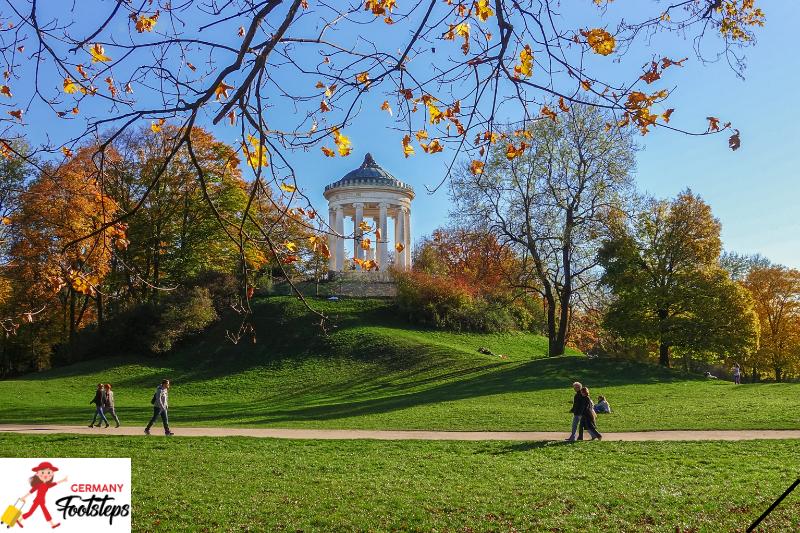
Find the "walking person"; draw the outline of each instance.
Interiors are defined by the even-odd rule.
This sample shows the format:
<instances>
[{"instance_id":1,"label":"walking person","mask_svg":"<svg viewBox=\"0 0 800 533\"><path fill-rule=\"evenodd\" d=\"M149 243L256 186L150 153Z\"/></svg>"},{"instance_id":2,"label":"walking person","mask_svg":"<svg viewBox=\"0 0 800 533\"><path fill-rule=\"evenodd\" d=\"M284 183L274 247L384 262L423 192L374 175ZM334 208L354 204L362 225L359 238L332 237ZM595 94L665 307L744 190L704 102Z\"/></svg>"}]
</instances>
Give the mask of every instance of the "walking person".
<instances>
[{"instance_id":1,"label":"walking person","mask_svg":"<svg viewBox=\"0 0 800 533\"><path fill-rule=\"evenodd\" d=\"M582 397L581 406L582 411L581 424L581 429L579 439L581 440L584 427L589 433L594 441L594 439L602 440L602 435L597 430L595 425L596 419L596 415L593 403L590 397L589 390L587 387L581 387L580 392Z\"/></svg>"},{"instance_id":2,"label":"walking person","mask_svg":"<svg viewBox=\"0 0 800 533\"><path fill-rule=\"evenodd\" d=\"M105 397L105 389L103 384L99 382L94 398L89 402L90 404L94 403L96 407L94 416L92 421L88 427L95 427L95 421L96 423L96 427L101 427L103 421L106 429L110 425L104 413ZM100 419L98 422L98 415Z\"/></svg>"},{"instance_id":3,"label":"walking person","mask_svg":"<svg viewBox=\"0 0 800 533\"><path fill-rule=\"evenodd\" d=\"M576 434L581 423L582 411L582 399L581 392L582 384L579 382L574 382L572 386L575 393L573 399L573 405L569 412L573 414L572 427L570 437L565 440L569 442L575 442Z\"/></svg>"},{"instance_id":4,"label":"walking person","mask_svg":"<svg viewBox=\"0 0 800 533\"><path fill-rule=\"evenodd\" d=\"M734 383L737 385L741 384L741 369L738 363L738 362L734 364L733 371Z\"/></svg>"},{"instance_id":5,"label":"walking person","mask_svg":"<svg viewBox=\"0 0 800 533\"><path fill-rule=\"evenodd\" d=\"M166 436L171 436L175 434L170 431L168 419L168 391L170 387L170 381L165 378L157 388L151 401L154 411L151 419L144 431L146 435L150 435L150 429L160 415L161 418Z\"/></svg>"},{"instance_id":6,"label":"walking person","mask_svg":"<svg viewBox=\"0 0 800 533\"><path fill-rule=\"evenodd\" d=\"M107 383L104 387L105 393L105 397L104 412L110 412L112 416L116 423L115 428L120 428L120 422L118 417L115 411L115 404L114 395L111 384Z\"/></svg>"}]
</instances>

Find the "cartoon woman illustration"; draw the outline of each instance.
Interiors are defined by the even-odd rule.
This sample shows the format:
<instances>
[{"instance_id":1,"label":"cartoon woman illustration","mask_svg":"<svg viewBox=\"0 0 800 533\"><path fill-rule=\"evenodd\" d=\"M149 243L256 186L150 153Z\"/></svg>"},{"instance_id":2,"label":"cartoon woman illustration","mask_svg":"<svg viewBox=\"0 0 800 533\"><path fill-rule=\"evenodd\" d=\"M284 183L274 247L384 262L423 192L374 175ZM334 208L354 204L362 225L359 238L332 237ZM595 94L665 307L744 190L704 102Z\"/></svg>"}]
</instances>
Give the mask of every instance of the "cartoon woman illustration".
<instances>
[{"instance_id":1,"label":"cartoon woman illustration","mask_svg":"<svg viewBox=\"0 0 800 533\"><path fill-rule=\"evenodd\" d=\"M45 519L51 526L52 529L60 526L60 522L54 524L51 516L45 505L45 498L49 489L59 484L67 481L66 477L53 483L54 473L59 470L49 462L43 462L31 470L36 473L30 479L31 488L29 492L22 496L23 504L30 494L36 493L32 506L21 518L27 520L34 512L40 506ZM22 529L23 525L22 520L18 520L17 523Z\"/></svg>"}]
</instances>

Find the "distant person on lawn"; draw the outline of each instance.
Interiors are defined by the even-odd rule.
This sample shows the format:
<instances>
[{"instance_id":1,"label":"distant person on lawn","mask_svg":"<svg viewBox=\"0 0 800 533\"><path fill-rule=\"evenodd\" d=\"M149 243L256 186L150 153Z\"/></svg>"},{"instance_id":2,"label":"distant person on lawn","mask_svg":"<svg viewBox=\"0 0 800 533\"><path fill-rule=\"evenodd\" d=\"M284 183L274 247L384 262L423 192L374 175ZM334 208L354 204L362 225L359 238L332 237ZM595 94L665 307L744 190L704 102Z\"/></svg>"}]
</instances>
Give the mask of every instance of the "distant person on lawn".
<instances>
[{"instance_id":1,"label":"distant person on lawn","mask_svg":"<svg viewBox=\"0 0 800 533\"><path fill-rule=\"evenodd\" d=\"M105 393L105 397L104 412L110 412L116 423L116 428L120 428L120 422L118 416L116 415L115 408L114 393L113 393L111 384L107 383L104 387Z\"/></svg>"},{"instance_id":2,"label":"distant person on lawn","mask_svg":"<svg viewBox=\"0 0 800 533\"><path fill-rule=\"evenodd\" d=\"M92 421L88 427L95 427L95 422L97 422L96 426L100 427L102 422L105 422L105 427L108 428L110 424L106 418L103 411L105 403L106 402L104 385L100 382L97 386L96 393L93 399L89 402L90 404L94 403L96 407L94 416ZM97 420L99 415L100 421Z\"/></svg>"},{"instance_id":3,"label":"distant person on lawn","mask_svg":"<svg viewBox=\"0 0 800 533\"><path fill-rule=\"evenodd\" d=\"M573 399L573 405L569 412L573 414L572 429L570 436L567 441L571 442L575 441L576 435L581 422L581 417L582 409L581 411L582 401L581 392L582 384L579 382L574 382L572 386L575 393Z\"/></svg>"},{"instance_id":4,"label":"distant person on lawn","mask_svg":"<svg viewBox=\"0 0 800 533\"><path fill-rule=\"evenodd\" d=\"M734 363L733 371L734 383L738 385L741 384L741 371L740 367L738 363Z\"/></svg>"},{"instance_id":5,"label":"distant person on lawn","mask_svg":"<svg viewBox=\"0 0 800 533\"><path fill-rule=\"evenodd\" d=\"M154 411L151 419L144 431L146 435L150 435L150 429L160 415L162 420L165 433L166 436L171 436L175 434L170 431L168 419L168 391L170 387L170 380L164 379L156 390L151 401Z\"/></svg>"},{"instance_id":6,"label":"distant person on lawn","mask_svg":"<svg viewBox=\"0 0 800 533\"><path fill-rule=\"evenodd\" d=\"M600 395L598 398L598 403L594 407L595 413L602 414L600 413L610 414L611 410L610 406L608 402L604 396Z\"/></svg>"},{"instance_id":7,"label":"distant person on lawn","mask_svg":"<svg viewBox=\"0 0 800 533\"><path fill-rule=\"evenodd\" d=\"M588 388L584 386L579 390L582 398L581 407L581 411L582 415L581 420L581 430L579 436L579 440L583 440L582 437L584 427L592 437L592 440L597 439L602 441L602 435L597 430L595 424L596 418L596 414L593 403L590 396Z\"/></svg>"}]
</instances>

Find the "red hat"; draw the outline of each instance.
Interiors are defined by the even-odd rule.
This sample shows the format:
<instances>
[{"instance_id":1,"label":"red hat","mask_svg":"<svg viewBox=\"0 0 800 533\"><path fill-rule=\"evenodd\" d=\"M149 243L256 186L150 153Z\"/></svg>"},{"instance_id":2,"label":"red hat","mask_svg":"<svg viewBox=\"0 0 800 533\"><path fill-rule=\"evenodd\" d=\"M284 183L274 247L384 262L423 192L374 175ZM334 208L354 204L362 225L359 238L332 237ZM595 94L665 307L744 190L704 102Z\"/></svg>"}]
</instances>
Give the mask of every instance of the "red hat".
<instances>
[{"instance_id":1,"label":"red hat","mask_svg":"<svg viewBox=\"0 0 800 533\"><path fill-rule=\"evenodd\" d=\"M54 472L59 470L59 469L55 467L49 462L46 461L41 463L37 466L31 469L35 472L40 470L49 469L53 471Z\"/></svg>"}]
</instances>

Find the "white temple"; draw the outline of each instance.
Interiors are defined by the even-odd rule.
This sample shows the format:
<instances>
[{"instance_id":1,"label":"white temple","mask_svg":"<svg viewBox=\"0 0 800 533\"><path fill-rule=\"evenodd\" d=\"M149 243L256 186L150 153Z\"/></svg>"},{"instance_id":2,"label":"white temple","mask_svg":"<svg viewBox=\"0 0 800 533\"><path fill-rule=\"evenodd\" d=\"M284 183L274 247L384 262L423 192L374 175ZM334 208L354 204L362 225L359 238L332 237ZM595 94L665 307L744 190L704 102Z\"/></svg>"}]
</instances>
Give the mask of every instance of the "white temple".
<instances>
[{"instance_id":1,"label":"white temple","mask_svg":"<svg viewBox=\"0 0 800 533\"><path fill-rule=\"evenodd\" d=\"M393 266L401 270L411 270L411 203L414 197L414 192L411 186L398 180L375 162L369 152L360 167L348 173L341 179L325 187L324 195L329 205L329 225L335 234L329 235L329 248L331 252L329 270L337 273L351 267L346 263L345 240L345 217L351 217L353 226L353 250L352 257L363 260L375 259L379 271L386 271L390 265L390 249L394 254ZM380 228L380 238L376 243L375 234L371 235L370 246L365 249L362 245L363 232L360 227L364 219L373 219L372 227ZM389 218L393 221L393 239L389 238Z\"/></svg>"}]
</instances>

